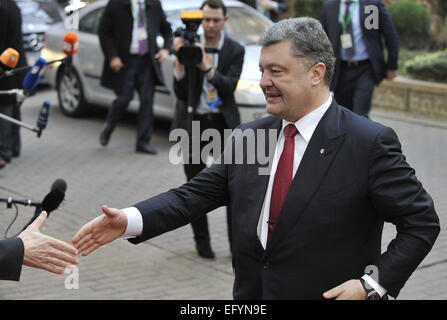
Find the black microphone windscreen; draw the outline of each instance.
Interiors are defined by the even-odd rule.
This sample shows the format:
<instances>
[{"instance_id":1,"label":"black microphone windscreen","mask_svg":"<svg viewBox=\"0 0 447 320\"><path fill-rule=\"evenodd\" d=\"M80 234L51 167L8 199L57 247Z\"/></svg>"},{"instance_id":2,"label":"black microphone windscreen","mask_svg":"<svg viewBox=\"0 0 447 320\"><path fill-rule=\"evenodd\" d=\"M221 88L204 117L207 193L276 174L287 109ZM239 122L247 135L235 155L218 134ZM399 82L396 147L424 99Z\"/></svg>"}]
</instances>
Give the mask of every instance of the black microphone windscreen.
<instances>
[{"instance_id":1,"label":"black microphone windscreen","mask_svg":"<svg viewBox=\"0 0 447 320\"><path fill-rule=\"evenodd\" d=\"M55 190L59 190L65 193L67 188L67 184L65 180L63 179L58 179L54 181L51 187L51 191Z\"/></svg>"},{"instance_id":2,"label":"black microphone windscreen","mask_svg":"<svg viewBox=\"0 0 447 320\"><path fill-rule=\"evenodd\" d=\"M46 195L42 202L42 210L47 212L49 214L53 211L57 209L63 201L65 197L65 193L67 186L66 181L62 179L58 179L56 180L55 180L51 187L51 191Z\"/></svg>"}]
</instances>

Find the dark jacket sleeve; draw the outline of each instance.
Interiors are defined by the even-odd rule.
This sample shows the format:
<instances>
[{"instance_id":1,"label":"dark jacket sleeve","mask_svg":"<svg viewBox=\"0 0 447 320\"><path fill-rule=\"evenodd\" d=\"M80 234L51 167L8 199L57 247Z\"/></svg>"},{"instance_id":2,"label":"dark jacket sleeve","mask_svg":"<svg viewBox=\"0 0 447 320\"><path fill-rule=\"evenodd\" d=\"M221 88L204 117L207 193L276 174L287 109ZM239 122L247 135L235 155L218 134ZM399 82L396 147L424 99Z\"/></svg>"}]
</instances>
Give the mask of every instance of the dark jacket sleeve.
<instances>
[{"instance_id":1,"label":"dark jacket sleeve","mask_svg":"<svg viewBox=\"0 0 447 320\"><path fill-rule=\"evenodd\" d=\"M401 146L396 135L392 129L386 128L377 135L375 146L371 156L369 177L370 199L377 212L381 213L384 220L396 225L397 237L391 241L387 249L374 264L378 267L378 283L388 291L391 296L396 297L407 280L431 249L440 231L439 220L435 210L432 198L424 189L415 175L415 171L408 165L401 151Z\"/></svg>"},{"instance_id":2,"label":"dark jacket sleeve","mask_svg":"<svg viewBox=\"0 0 447 320\"><path fill-rule=\"evenodd\" d=\"M183 226L215 209L229 204L229 197L227 189L227 166L224 164L215 164L205 169L188 182L181 186L134 205L141 212L143 219L143 231L140 237L129 239L129 242L136 244Z\"/></svg>"},{"instance_id":3,"label":"dark jacket sleeve","mask_svg":"<svg viewBox=\"0 0 447 320\"><path fill-rule=\"evenodd\" d=\"M235 90L242 71L243 64L245 52L245 49L240 45L234 42L232 44L231 56L227 59L231 62L230 67L223 73L219 71L220 68L214 71L214 75L209 81L216 89L220 97L233 94Z\"/></svg>"},{"instance_id":4,"label":"dark jacket sleeve","mask_svg":"<svg viewBox=\"0 0 447 320\"><path fill-rule=\"evenodd\" d=\"M173 42L173 37L171 25L167 20L166 15L160 4L160 11L162 16L160 28L160 33L164 39L164 43L163 48L166 49L170 50L172 46Z\"/></svg>"},{"instance_id":5,"label":"dark jacket sleeve","mask_svg":"<svg viewBox=\"0 0 447 320\"><path fill-rule=\"evenodd\" d=\"M111 58L119 56L118 51L114 44L112 30L113 32L113 5L114 5L113 1L109 1L105 9L100 21L98 29L98 35L101 47L106 59L110 60Z\"/></svg>"},{"instance_id":6,"label":"dark jacket sleeve","mask_svg":"<svg viewBox=\"0 0 447 320\"><path fill-rule=\"evenodd\" d=\"M23 241L19 238L15 238L7 240L0 240L0 280L10 280L19 281L23 262L24 252L24 248Z\"/></svg>"}]
</instances>

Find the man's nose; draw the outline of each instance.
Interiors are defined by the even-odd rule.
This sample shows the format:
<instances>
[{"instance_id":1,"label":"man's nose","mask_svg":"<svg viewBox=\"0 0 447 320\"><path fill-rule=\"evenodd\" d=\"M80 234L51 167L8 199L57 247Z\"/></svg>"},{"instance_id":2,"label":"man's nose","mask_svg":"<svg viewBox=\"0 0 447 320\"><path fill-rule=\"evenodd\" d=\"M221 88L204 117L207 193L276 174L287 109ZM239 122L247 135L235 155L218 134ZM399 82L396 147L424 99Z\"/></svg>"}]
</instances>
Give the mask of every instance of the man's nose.
<instances>
[{"instance_id":1,"label":"man's nose","mask_svg":"<svg viewBox=\"0 0 447 320\"><path fill-rule=\"evenodd\" d=\"M264 72L261 77L260 83L259 84L262 89L273 86L273 84L270 77L267 72Z\"/></svg>"}]
</instances>

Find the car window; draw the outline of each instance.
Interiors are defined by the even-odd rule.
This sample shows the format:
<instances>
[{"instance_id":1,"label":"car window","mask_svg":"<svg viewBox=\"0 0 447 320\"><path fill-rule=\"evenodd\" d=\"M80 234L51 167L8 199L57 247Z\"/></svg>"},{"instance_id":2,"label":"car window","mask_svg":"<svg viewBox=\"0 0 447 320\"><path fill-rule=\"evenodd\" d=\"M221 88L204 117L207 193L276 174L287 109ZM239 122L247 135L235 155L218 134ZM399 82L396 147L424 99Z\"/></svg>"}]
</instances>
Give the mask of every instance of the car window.
<instances>
[{"instance_id":1,"label":"car window","mask_svg":"<svg viewBox=\"0 0 447 320\"><path fill-rule=\"evenodd\" d=\"M79 30L85 32L95 34L97 34L99 23L101 18L104 11L104 8L99 8L87 14L80 20L79 25Z\"/></svg>"},{"instance_id":2,"label":"car window","mask_svg":"<svg viewBox=\"0 0 447 320\"><path fill-rule=\"evenodd\" d=\"M227 7L229 19L225 26L225 30L230 36L241 44L244 45L256 44L260 36L270 25L268 21L258 14L244 7ZM183 10L172 10L167 12L167 18L171 25L173 30L175 30L179 27L184 27L180 17ZM199 8L189 8L185 10L199 10ZM199 35L203 30L201 26L198 31Z\"/></svg>"},{"instance_id":3,"label":"car window","mask_svg":"<svg viewBox=\"0 0 447 320\"><path fill-rule=\"evenodd\" d=\"M50 0L14 0L20 9L23 23L36 24L51 24L62 21L64 16L62 10L59 6L57 2Z\"/></svg>"}]
</instances>

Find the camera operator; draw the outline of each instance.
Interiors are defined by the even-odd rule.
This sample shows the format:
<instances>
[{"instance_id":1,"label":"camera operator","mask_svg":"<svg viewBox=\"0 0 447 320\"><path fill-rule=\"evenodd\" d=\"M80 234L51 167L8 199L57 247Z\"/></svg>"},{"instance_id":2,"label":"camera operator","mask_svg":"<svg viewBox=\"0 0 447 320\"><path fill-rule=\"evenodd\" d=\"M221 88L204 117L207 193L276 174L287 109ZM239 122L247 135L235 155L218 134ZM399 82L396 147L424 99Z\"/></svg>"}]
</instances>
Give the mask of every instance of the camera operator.
<instances>
[{"instance_id":1,"label":"camera operator","mask_svg":"<svg viewBox=\"0 0 447 320\"><path fill-rule=\"evenodd\" d=\"M19 281L22 267L22 265L45 270L53 273L60 274L64 272L64 268L70 265L78 264L78 258L76 258L77 250L71 246L59 240L41 233L40 229L43 225L47 217L47 212L42 212L38 218L21 233L17 237L6 240L0 240L0 280L10 280Z\"/></svg>"},{"instance_id":2,"label":"camera operator","mask_svg":"<svg viewBox=\"0 0 447 320\"><path fill-rule=\"evenodd\" d=\"M0 0L0 53L9 48L15 49L19 54L18 67L26 66L26 60L25 53L23 49L21 27L22 27L20 10L13 0ZM12 158L20 156L20 139L19 126L14 125L6 120L0 119L0 169L4 167ZM16 105L16 97L13 95L0 95L0 112L15 119L20 120L20 111ZM17 75L5 78L0 81L0 90L6 90L20 88L23 81L23 75ZM0 66L0 70L4 67L5 66Z\"/></svg>"},{"instance_id":3,"label":"camera operator","mask_svg":"<svg viewBox=\"0 0 447 320\"><path fill-rule=\"evenodd\" d=\"M211 128L219 130L221 138L221 152L224 147L224 129L234 128L240 124L240 116L236 104L234 94L242 69L245 51L241 45L227 36L223 30L228 19L226 5L220 0L208 0L203 2L201 8L203 16L202 23L204 33L200 38L200 43L195 44L201 48L202 54L202 61L197 65L194 74L195 79L192 83L196 84L193 92L188 92L188 78L185 73L185 66L179 62L179 58L175 61L174 78L174 90L178 100L174 127L188 128L190 119L187 115L188 95L192 95L193 99L194 113L192 119L200 122L200 135L204 130ZM211 259L215 257L210 244L210 238L207 218L205 214L203 217L191 223L198 253L202 257ZM190 150L188 163L183 165L188 181L206 167L206 163L191 164L193 156ZM229 207L227 207L227 215L228 233L231 249L231 215ZM174 44L174 48L177 52L185 43L185 38L179 37ZM204 47L218 49L213 53L207 53ZM200 142L200 155L205 143Z\"/></svg>"}]
</instances>

